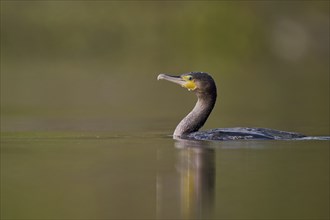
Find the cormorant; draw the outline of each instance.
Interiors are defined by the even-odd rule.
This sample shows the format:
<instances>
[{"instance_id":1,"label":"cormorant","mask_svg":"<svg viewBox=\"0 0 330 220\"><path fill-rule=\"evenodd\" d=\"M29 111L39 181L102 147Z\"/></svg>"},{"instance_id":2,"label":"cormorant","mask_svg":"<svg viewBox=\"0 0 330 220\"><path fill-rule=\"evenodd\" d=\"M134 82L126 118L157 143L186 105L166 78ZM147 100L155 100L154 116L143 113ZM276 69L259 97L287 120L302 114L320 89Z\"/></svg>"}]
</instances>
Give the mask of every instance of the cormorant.
<instances>
[{"instance_id":1,"label":"cormorant","mask_svg":"<svg viewBox=\"0 0 330 220\"><path fill-rule=\"evenodd\" d=\"M177 76L173 76L165 74L159 74L157 78L159 80L163 79L180 85L195 93L198 99L196 104L192 111L184 118L181 121L177 126L172 137L177 138L203 140L229 140L252 139L279 139L283 140L300 139L305 139L305 135L293 132L288 132L264 128L244 128L240 127L232 128L219 128L206 131L198 131L205 123L213 109L216 102L217 94L217 90L216 85L212 77L208 73L200 72L191 72Z\"/></svg>"}]
</instances>

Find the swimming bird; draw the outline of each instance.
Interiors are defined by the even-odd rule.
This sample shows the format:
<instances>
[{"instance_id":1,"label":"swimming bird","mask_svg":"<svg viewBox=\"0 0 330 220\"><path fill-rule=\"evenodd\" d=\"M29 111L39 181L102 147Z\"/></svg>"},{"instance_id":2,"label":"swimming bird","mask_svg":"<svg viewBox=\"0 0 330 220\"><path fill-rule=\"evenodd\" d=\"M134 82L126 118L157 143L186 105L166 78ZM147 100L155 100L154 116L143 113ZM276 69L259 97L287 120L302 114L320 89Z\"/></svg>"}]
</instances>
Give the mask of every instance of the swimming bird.
<instances>
[{"instance_id":1,"label":"swimming bird","mask_svg":"<svg viewBox=\"0 0 330 220\"><path fill-rule=\"evenodd\" d=\"M174 138L192 139L199 140L218 140L263 139L281 139L285 140L290 139L299 139L307 137L302 134L294 132L289 132L265 128L236 127L234 128L220 128L204 131L198 131L206 122L215 105L217 97L217 88L214 79L208 73L200 72L189 72L191 73L186 73L179 76L174 76L166 74L159 74L157 78L159 80L166 80L180 85L190 91L194 92L197 97L197 102L195 106L189 114L185 116L177 126L173 134Z\"/></svg>"}]
</instances>

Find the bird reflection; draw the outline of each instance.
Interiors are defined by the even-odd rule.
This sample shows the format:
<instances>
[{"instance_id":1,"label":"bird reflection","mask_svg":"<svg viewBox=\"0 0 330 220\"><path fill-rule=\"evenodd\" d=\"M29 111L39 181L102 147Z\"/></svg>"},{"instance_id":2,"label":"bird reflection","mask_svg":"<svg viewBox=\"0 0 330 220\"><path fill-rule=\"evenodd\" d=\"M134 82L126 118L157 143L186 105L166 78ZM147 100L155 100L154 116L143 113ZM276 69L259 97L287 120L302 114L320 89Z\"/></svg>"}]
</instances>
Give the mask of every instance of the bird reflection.
<instances>
[{"instance_id":1,"label":"bird reflection","mask_svg":"<svg viewBox=\"0 0 330 220\"><path fill-rule=\"evenodd\" d=\"M156 213L158 219L210 219L213 215L215 179L215 150L208 147L208 142L189 140L176 140L175 145L175 155L177 156L175 163L174 172L169 172L168 160L173 159L172 150L168 151L169 149L159 148L157 155L158 164L159 164L156 183ZM164 159L164 163L161 161Z\"/></svg>"},{"instance_id":2,"label":"bird reflection","mask_svg":"<svg viewBox=\"0 0 330 220\"><path fill-rule=\"evenodd\" d=\"M212 216L214 201L215 171L215 158L214 149L208 148L207 149L206 142L183 140L178 140L174 145L179 149L178 156L179 156L178 163L178 169L180 176L180 190L181 194L180 198L181 202L181 214L183 219L209 218Z\"/></svg>"}]
</instances>

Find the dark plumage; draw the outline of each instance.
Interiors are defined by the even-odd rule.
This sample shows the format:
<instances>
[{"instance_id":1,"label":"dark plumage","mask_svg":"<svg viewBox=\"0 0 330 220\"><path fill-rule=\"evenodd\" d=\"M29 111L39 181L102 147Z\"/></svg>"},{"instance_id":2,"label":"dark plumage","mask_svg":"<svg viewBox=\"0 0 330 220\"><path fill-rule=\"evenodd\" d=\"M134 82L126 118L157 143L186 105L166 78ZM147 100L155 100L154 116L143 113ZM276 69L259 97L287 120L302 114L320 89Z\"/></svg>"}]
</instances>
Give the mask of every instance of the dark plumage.
<instances>
[{"instance_id":1,"label":"dark plumage","mask_svg":"<svg viewBox=\"0 0 330 220\"><path fill-rule=\"evenodd\" d=\"M181 121L176 128L173 135L176 138L182 138L202 140L222 140L255 139L280 139L284 140L291 139L302 139L307 138L305 135L293 132L288 132L264 128L221 128L197 132L205 123L213 109L217 98L217 90L216 85L213 79L209 74L201 72L191 72L177 76L173 76L165 74L160 74L157 78L158 80L163 79L180 85L195 93L198 99L196 104L192 111L184 118ZM320 140L329 140L329 137L320 137ZM315 140L315 137L307 137L312 138Z\"/></svg>"}]
</instances>

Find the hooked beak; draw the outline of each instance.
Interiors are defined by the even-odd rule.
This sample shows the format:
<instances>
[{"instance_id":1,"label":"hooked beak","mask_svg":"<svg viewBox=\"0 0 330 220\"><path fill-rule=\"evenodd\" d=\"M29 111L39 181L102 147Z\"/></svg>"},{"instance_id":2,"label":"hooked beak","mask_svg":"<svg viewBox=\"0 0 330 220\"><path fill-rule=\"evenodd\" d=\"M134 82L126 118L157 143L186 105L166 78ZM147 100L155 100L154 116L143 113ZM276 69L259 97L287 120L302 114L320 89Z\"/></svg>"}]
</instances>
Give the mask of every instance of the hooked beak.
<instances>
[{"instance_id":1,"label":"hooked beak","mask_svg":"<svg viewBox=\"0 0 330 220\"><path fill-rule=\"evenodd\" d=\"M164 80L172 82L180 85L184 87L184 84L187 82L179 76L173 76L165 74L159 74L157 78L157 80Z\"/></svg>"},{"instance_id":2,"label":"hooked beak","mask_svg":"<svg viewBox=\"0 0 330 220\"><path fill-rule=\"evenodd\" d=\"M157 80L161 80L162 79L178 84L187 89L190 91L196 90L197 86L194 81L194 80L189 79L187 76L173 76L165 74L159 74L157 78Z\"/></svg>"}]
</instances>

